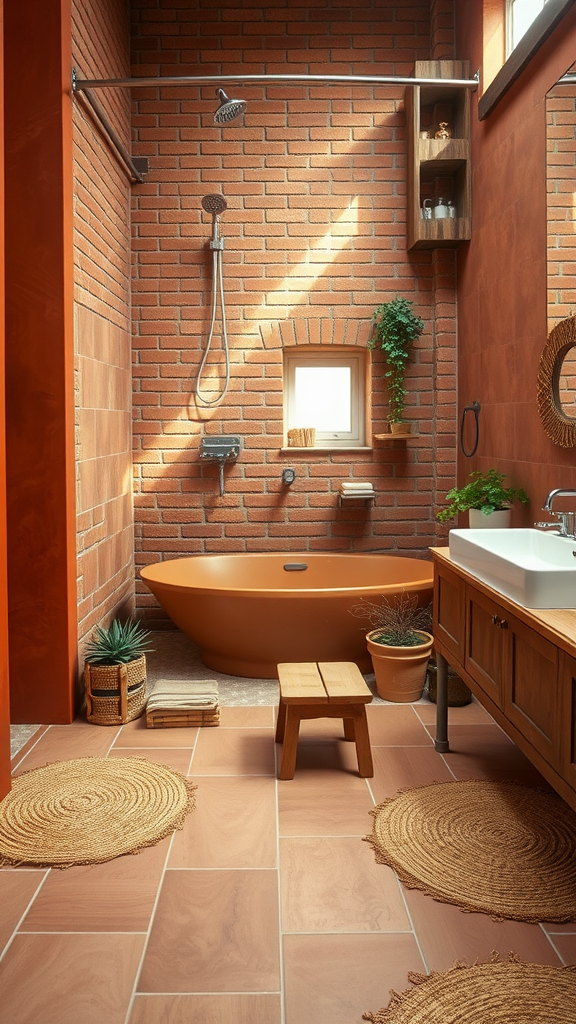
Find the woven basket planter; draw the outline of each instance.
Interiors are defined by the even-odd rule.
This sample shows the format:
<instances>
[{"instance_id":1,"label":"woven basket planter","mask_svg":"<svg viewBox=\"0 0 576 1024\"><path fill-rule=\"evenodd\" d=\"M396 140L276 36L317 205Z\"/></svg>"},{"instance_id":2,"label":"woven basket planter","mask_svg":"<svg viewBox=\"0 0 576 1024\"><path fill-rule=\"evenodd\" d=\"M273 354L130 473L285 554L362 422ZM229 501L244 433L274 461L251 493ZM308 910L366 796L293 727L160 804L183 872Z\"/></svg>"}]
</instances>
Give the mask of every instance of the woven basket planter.
<instances>
[{"instance_id":1,"label":"woven basket planter","mask_svg":"<svg viewBox=\"0 0 576 1024\"><path fill-rule=\"evenodd\" d=\"M141 716L145 709L146 701L146 657L143 655L137 659L124 664L104 666L85 664L84 674L86 698L86 717L89 722L100 725L119 725L133 720Z\"/></svg>"}]
</instances>

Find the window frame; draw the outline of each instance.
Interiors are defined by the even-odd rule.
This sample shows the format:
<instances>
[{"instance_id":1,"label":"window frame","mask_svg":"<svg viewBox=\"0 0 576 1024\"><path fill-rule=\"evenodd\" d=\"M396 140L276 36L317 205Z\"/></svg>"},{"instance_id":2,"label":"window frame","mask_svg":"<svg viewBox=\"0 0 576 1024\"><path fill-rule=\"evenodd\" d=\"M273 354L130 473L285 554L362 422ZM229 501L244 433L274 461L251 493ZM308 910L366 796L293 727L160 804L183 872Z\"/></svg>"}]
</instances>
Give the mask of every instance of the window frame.
<instances>
[{"instance_id":1,"label":"window frame","mask_svg":"<svg viewBox=\"0 0 576 1024\"><path fill-rule=\"evenodd\" d=\"M478 101L478 118L481 122L490 115L518 78L536 53L556 28L574 4L576 0L549 0L535 19Z\"/></svg>"},{"instance_id":2,"label":"window frame","mask_svg":"<svg viewBox=\"0 0 576 1024\"><path fill-rule=\"evenodd\" d=\"M292 418L295 398L295 372L297 367L302 366L330 367L349 366L351 371L350 381L352 430L348 432L326 432L316 431L315 448L326 449L339 449L366 448L368 435L368 402L369 354L365 348L340 346L297 346L284 349L283 365L284 446L287 447L287 432L294 426L306 426L302 424L293 424Z\"/></svg>"}]
</instances>

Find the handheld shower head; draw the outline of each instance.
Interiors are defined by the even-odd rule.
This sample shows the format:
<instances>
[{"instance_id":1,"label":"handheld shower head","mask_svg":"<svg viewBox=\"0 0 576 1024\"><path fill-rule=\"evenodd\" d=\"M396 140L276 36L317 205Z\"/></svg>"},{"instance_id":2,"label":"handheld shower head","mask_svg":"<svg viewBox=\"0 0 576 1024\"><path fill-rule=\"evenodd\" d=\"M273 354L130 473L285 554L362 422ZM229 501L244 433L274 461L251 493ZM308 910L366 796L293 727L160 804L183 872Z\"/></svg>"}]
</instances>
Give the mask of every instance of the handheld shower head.
<instances>
[{"instance_id":1,"label":"handheld shower head","mask_svg":"<svg viewBox=\"0 0 576 1024\"><path fill-rule=\"evenodd\" d=\"M239 99L230 99L222 88L218 88L216 94L220 100L220 104L214 115L214 122L218 124L225 124L235 119L243 114L247 106L246 101Z\"/></svg>"},{"instance_id":2,"label":"handheld shower head","mask_svg":"<svg viewBox=\"0 0 576 1024\"><path fill-rule=\"evenodd\" d=\"M221 194L210 194L202 198L201 203L203 209L214 217L219 215L227 209L227 202Z\"/></svg>"}]
</instances>

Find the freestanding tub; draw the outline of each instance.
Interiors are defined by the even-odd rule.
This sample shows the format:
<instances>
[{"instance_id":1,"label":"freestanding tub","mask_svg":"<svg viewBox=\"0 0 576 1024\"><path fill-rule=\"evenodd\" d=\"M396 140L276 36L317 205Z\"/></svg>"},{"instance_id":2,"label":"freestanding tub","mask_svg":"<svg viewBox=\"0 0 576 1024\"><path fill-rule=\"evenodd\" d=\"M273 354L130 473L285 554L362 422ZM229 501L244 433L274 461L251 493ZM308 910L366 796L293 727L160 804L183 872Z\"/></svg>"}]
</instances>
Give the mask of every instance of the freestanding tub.
<instances>
[{"instance_id":1,"label":"freestanding tub","mask_svg":"<svg viewBox=\"0 0 576 1024\"><path fill-rule=\"evenodd\" d=\"M433 574L432 563L421 559L374 554L279 554L202 555L163 561L141 569L143 580L175 624L199 646L203 662L209 667L227 674L257 678L276 678L278 662L353 661L364 671L372 671L364 637L371 625L349 613L362 597L376 602L381 594L388 597L402 591L417 594L421 604L427 604L432 598Z\"/></svg>"}]
</instances>

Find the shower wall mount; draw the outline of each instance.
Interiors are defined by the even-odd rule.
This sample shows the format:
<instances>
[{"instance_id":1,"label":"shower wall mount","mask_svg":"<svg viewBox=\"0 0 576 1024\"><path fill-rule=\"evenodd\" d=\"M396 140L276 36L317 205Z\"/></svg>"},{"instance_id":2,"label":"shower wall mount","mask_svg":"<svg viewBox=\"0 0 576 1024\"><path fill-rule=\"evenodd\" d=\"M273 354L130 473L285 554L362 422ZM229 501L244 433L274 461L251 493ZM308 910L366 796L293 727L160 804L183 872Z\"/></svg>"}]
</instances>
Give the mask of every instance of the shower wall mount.
<instances>
[{"instance_id":1,"label":"shower wall mount","mask_svg":"<svg viewBox=\"0 0 576 1024\"><path fill-rule=\"evenodd\" d=\"M227 462L235 462L239 456L241 444L239 436L211 436L201 438L200 459L204 462L218 463L220 492L220 496L224 496L224 467Z\"/></svg>"}]
</instances>

